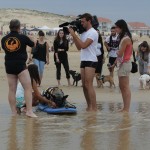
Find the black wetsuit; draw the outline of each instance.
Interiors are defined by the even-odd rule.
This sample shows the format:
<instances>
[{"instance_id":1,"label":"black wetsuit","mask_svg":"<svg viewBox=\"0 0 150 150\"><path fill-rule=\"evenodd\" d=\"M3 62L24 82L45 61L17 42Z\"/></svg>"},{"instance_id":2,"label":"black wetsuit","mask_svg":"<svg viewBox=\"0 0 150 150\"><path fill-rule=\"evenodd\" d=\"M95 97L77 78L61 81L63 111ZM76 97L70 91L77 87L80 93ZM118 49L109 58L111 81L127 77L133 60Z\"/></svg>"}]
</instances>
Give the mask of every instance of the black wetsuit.
<instances>
[{"instance_id":1,"label":"black wetsuit","mask_svg":"<svg viewBox=\"0 0 150 150\"><path fill-rule=\"evenodd\" d=\"M7 35L2 38L1 43L2 47L5 52L5 65L6 73L8 74L12 74L17 75L22 72L22 71L26 69L27 52L26 49L27 46L33 47L34 46L34 42L29 39L30 38L26 36L13 31L14 32L11 32Z\"/></svg>"}]
</instances>

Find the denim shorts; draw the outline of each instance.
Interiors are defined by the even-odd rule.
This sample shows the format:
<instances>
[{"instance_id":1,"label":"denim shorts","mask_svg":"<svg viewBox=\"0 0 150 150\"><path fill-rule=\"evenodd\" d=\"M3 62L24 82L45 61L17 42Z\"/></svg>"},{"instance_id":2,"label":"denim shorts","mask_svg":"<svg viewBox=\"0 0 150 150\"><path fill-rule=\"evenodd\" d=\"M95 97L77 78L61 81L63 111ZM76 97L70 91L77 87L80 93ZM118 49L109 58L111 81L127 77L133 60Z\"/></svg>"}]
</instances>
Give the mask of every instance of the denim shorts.
<instances>
[{"instance_id":1,"label":"denim shorts","mask_svg":"<svg viewBox=\"0 0 150 150\"><path fill-rule=\"evenodd\" d=\"M121 65L118 71L118 75L119 77L124 76L129 76L129 75L131 71L132 65L130 61L129 62L125 62L122 64Z\"/></svg>"}]
</instances>

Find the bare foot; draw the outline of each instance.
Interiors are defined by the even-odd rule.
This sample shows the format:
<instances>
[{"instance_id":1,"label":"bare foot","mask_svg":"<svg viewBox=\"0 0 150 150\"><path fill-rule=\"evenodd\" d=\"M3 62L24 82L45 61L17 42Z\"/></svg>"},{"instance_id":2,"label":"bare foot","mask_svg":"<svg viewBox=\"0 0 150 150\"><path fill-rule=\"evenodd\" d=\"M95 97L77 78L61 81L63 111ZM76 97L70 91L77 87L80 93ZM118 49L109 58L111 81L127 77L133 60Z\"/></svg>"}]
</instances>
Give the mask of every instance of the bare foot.
<instances>
[{"instance_id":1,"label":"bare foot","mask_svg":"<svg viewBox=\"0 0 150 150\"><path fill-rule=\"evenodd\" d=\"M12 117L15 117L19 114L16 113L12 113Z\"/></svg>"},{"instance_id":2,"label":"bare foot","mask_svg":"<svg viewBox=\"0 0 150 150\"><path fill-rule=\"evenodd\" d=\"M26 114L26 116L33 118L34 118L38 117L32 112L27 111Z\"/></svg>"},{"instance_id":3,"label":"bare foot","mask_svg":"<svg viewBox=\"0 0 150 150\"><path fill-rule=\"evenodd\" d=\"M86 108L86 111L89 112L96 112L97 110L97 108L94 109L90 108Z\"/></svg>"},{"instance_id":4,"label":"bare foot","mask_svg":"<svg viewBox=\"0 0 150 150\"><path fill-rule=\"evenodd\" d=\"M125 113L128 113L130 111L128 110L122 109L117 112Z\"/></svg>"},{"instance_id":5,"label":"bare foot","mask_svg":"<svg viewBox=\"0 0 150 150\"><path fill-rule=\"evenodd\" d=\"M16 110L17 110L17 114L20 115L21 113L21 109L17 107Z\"/></svg>"}]
</instances>

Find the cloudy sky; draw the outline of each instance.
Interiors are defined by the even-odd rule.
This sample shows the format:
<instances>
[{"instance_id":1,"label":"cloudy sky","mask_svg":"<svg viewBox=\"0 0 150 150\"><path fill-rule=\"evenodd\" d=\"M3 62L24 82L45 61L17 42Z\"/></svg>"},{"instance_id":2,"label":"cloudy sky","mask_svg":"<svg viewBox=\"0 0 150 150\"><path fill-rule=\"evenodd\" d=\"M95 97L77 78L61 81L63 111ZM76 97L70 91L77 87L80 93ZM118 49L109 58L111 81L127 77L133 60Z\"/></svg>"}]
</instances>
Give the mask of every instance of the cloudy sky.
<instances>
[{"instance_id":1,"label":"cloudy sky","mask_svg":"<svg viewBox=\"0 0 150 150\"><path fill-rule=\"evenodd\" d=\"M143 22L150 26L150 0L0 0L0 8L23 8L36 10L54 13L56 14L69 15L78 15L87 12L97 16L100 17L108 18L114 22L118 19L123 19L127 21L127 22L136 21Z\"/></svg>"}]
</instances>

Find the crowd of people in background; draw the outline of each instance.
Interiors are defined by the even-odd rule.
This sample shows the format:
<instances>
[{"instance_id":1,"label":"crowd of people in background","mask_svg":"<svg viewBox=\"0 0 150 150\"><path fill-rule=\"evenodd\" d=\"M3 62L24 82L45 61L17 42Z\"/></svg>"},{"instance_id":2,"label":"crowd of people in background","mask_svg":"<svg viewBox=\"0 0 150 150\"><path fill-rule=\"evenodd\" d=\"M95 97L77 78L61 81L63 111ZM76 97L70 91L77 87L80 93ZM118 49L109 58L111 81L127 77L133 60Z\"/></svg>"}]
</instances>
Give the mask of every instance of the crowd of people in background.
<instances>
[{"instance_id":1,"label":"crowd of people in background","mask_svg":"<svg viewBox=\"0 0 150 150\"><path fill-rule=\"evenodd\" d=\"M132 65L131 64L131 59L133 51L133 43L132 36L129 30L126 22L122 19L117 21L111 29L111 35L104 39L102 37L99 30L92 27L92 16L86 12L85 14L81 15L81 25L85 28L85 32L84 32L78 36L72 28L68 28L70 39L67 39L67 36L63 30L64 29L60 29L56 35L52 46L54 54L54 61L56 68L56 75L57 85L60 86L61 84L61 66L63 65L65 72L67 81L69 86L71 86L70 80L69 65L68 56L67 52L70 46L74 43L77 48L81 53L80 58L81 61L80 66L82 85L84 95L86 100L87 106L87 111L97 111L96 98L96 93L94 88L93 83L94 78L97 73L102 75L103 65L105 62L105 57L107 54L109 67L116 68L118 73L119 87L121 91L124 106L121 111L128 112L130 108L131 96L129 77ZM35 105L35 102L41 101L47 103L51 106L55 107L55 104L53 102L49 101L41 96L38 90L38 86L40 86L43 78L44 68L45 64L49 65L49 51L50 47L49 43L45 41L45 33L41 29L38 33L38 40L32 39L25 35L19 34L20 30L20 21L16 19L10 20L10 33L3 37L1 41L2 47L5 52L5 68L7 76L8 81L9 89L8 97L13 116L17 115L16 104L16 100L17 98L17 105L20 105L25 99L26 111L26 115L30 117L37 117L32 111L32 105ZM143 41L139 46L137 51L136 58L139 64L139 71L140 75L146 74L150 74L150 50L147 41ZM16 98L16 90L21 91L20 89L23 89L23 99L19 97ZM32 47L28 57L26 49L27 46ZM29 65L27 68L26 61L29 63L33 61L34 65ZM104 51L104 45L107 50L107 52ZM34 99L39 99L37 101Z\"/></svg>"}]
</instances>

